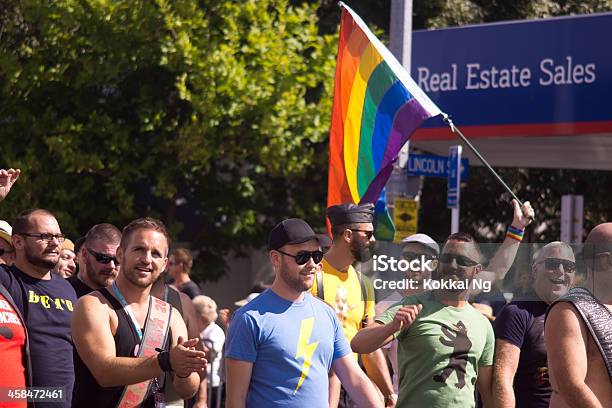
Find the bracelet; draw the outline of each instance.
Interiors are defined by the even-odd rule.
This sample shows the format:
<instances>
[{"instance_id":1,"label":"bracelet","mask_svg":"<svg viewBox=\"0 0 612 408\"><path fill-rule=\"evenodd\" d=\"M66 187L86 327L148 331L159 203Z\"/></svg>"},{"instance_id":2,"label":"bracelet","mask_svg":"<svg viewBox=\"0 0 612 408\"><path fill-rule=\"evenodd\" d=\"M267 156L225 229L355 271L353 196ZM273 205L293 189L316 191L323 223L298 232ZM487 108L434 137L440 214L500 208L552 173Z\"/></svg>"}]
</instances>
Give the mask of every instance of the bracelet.
<instances>
[{"instance_id":1,"label":"bracelet","mask_svg":"<svg viewBox=\"0 0 612 408\"><path fill-rule=\"evenodd\" d=\"M160 367L164 372L168 372L172 371L172 369L170 361L170 353L167 351L163 351L157 354L157 360Z\"/></svg>"},{"instance_id":2,"label":"bracelet","mask_svg":"<svg viewBox=\"0 0 612 408\"><path fill-rule=\"evenodd\" d=\"M506 237L511 238L520 242L523 240L524 234L524 230L519 229L514 227L511 225L507 228Z\"/></svg>"}]
</instances>

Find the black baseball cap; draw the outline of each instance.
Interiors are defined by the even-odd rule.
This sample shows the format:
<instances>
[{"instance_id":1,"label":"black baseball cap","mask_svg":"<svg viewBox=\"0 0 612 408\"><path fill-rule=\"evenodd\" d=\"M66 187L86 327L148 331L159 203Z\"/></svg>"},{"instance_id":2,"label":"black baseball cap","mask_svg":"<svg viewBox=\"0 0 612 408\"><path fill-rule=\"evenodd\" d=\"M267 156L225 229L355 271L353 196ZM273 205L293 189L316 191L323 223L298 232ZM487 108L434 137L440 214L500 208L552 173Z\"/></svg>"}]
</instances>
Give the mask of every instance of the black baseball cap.
<instances>
[{"instance_id":1,"label":"black baseball cap","mask_svg":"<svg viewBox=\"0 0 612 408\"><path fill-rule=\"evenodd\" d=\"M268 245L268 250L276 250L288 244L298 244L313 240L319 241L319 239L308 223L301 219L297 218L291 218L283 221L276 225L269 234Z\"/></svg>"},{"instance_id":2,"label":"black baseball cap","mask_svg":"<svg viewBox=\"0 0 612 408\"><path fill-rule=\"evenodd\" d=\"M341 225L357 223L373 223L374 219L374 205L370 203L356 205L352 203L346 203L329 207L326 211L327 215L332 226L336 226Z\"/></svg>"}]
</instances>

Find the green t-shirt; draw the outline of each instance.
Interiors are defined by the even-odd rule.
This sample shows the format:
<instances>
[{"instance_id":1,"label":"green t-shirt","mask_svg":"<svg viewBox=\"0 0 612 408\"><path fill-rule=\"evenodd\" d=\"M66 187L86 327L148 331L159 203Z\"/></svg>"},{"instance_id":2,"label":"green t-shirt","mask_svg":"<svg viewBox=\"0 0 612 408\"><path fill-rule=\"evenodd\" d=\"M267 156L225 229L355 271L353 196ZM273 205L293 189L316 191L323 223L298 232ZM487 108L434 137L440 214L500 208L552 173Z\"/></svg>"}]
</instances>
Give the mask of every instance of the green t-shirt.
<instances>
[{"instance_id":1,"label":"green t-shirt","mask_svg":"<svg viewBox=\"0 0 612 408\"><path fill-rule=\"evenodd\" d=\"M484 316L470 305L460 308L445 305L437 301L431 291L406 297L402 301L392 306L374 320L386 324L392 321L398 309L405 305L422 303L423 307L417 318L407 329L397 332L394 336L398 341L399 399L397 406L401 408L414 407L440 408L453 407L467 408L475 406L474 390L479 367L492 365L494 354L494 332L491 324Z\"/></svg>"}]
</instances>

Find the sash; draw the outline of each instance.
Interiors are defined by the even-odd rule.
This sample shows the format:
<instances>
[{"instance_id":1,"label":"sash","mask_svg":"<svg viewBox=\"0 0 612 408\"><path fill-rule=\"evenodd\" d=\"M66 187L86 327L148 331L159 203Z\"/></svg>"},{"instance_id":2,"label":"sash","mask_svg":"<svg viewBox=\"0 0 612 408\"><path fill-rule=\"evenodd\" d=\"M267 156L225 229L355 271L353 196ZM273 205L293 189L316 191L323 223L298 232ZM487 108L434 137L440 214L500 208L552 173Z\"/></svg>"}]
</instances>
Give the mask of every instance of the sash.
<instances>
[{"instance_id":1,"label":"sash","mask_svg":"<svg viewBox=\"0 0 612 408\"><path fill-rule=\"evenodd\" d=\"M584 288L577 287L572 289L564 296L550 305L548 311L550 311L553 305L559 302L568 302L578 311L601 355L606 366L610 380L612 381L612 313L591 294L591 292Z\"/></svg>"},{"instance_id":2,"label":"sash","mask_svg":"<svg viewBox=\"0 0 612 408\"><path fill-rule=\"evenodd\" d=\"M139 350L138 357L151 357L157 355L156 348L164 348L167 338L169 328L172 309L169 304L157 298L150 297L150 311L145 325L145 329ZM143 382L126 386L123 391L116 408L133 408L140 407L148 393L153 381L150 379Z\"/></svg>"}]
</instances>

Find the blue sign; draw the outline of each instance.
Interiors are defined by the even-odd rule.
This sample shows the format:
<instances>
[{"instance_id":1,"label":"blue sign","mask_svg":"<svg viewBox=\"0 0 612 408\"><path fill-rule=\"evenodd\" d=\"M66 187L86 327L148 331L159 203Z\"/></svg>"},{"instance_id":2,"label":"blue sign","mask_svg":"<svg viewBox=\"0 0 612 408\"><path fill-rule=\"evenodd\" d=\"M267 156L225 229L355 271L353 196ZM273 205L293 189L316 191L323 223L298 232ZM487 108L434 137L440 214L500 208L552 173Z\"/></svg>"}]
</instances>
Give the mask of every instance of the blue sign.
<instances>
[{"instance_id":1,"label":"blue sign","mask_svg":"<svg viewBox=\"0 0 612 408\"><path fill-rule=\"evenodd\" d=\"M442 110L452 116L456 125L464 128L468 126L480 127L482 135L528 135L594 133L609 133L612 128L612 110L609 102L612 91L612 53L606 44L612 36L612 13L598 14L430 30L415 31L413 35L412 53L412 78ZM424 127L447 127L437 118L428 121ZM439 134L426 128L423 134ZM469 131L477 136L479 128Z\"/></svg>"},{"instance_id":2,"label":"blue sign","mask_svg":"<svg viewBox=\"0 0 612 408\"><path fill-rule=\"evenodd\" d=\"M444 179L448 178L449 168L449 157L424 154L414 154L410 153L408 159L407 170L409 176L422 176L444 178ZM461 180L464 181L468 179L469 175L469 159L461 159Z\"/></svg>"},{"instance_id":3,"label":"blue sign","mask_svg":"<svg viewBox=\"0 0 612 408\"><path fill-rule=\"evenodd\" d=\"M451 146L449 149L449 158L448 156L449 164L448 179L447 202L447 208L458 208L459 204L460 188L460 183L461 181L459 169L461 165L461 156L462 150L461 146Z\"/></svg>"}]
</instances>

